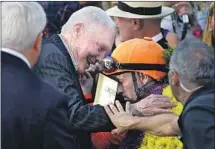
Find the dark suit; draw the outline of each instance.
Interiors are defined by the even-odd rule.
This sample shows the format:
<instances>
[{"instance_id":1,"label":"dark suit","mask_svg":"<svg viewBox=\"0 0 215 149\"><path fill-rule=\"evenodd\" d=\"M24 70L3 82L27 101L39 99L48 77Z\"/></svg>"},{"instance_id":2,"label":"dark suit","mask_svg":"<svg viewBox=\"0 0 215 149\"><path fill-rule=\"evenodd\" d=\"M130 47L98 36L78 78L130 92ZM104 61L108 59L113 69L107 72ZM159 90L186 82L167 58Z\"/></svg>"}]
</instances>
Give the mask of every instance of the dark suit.
<instances>
[{"instance_id":1,"label":"dark suit","mask_svg":"<svg viewBox=\"0 0 215 149\"><path fill-rule=\"evenodd\" d=\"M50 85L44 82L37 76L33 72L27 65L24 61L19 58L6 53L1 51L2 61L2 76L1 93L2 95L1 100L2 114L1 121L2 149L70 149L77 148L73 141L75 139L70 134L71 130L69 128L68 104L69 98L62 93L57 90Z\"/></svg>"},{"instance_id":2,"label":"dark suit","mask_svg":"<svg viewBox=\"0 0 215 149\"><path fill-rule=\"evenodd\" d=\"M74 133L77 138L76 141L80 145L79 149L90 149L92 145L91 143L90 134L91 132L110 131L113 129L113 124L112 124L103 107L98 105L94 106L89 106L84 98L79 82L78 75L73 64L70 56L68 52L63 43L58 35L54 35L48 40L44 41L42 48L41 54L37 64L35 65L34 70L39 76L60 90L68 94L70 98L69 107L68 113L70 114L71 129L78 132Z\"/></svg>"}]
</instances>

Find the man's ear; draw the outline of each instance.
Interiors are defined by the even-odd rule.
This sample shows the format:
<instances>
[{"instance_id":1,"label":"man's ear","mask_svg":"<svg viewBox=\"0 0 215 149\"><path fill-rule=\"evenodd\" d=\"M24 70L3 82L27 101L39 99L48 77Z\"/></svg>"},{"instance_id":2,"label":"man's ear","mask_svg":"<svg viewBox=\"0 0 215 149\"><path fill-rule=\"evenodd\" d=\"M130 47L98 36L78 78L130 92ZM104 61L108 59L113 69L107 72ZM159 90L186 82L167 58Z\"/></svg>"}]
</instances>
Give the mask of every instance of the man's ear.
<instances>
[{"instance_id":1,"label":"man's ear","mask_svg":"<svg viewBox=\"0 0 215 149\"><path fill-rule=\"evenodd\" d=\"M41 32L37 37L35 41L33 46L33 50L36 52L40 51L41 47L41 45L43 33Z\"/></svg>"},{"instance_id":2,"label":"man's ear","mask_svg":"<svg viewBox=\"0 0 215 149\"><path fill-rule=\"evenodd\" d=\"M141 27L141 20L139 19L132 19L132 23L134 31L135 30L139 30Z\"/></svg>"},{"instance_id":3,"label":"man's ear","mask_svg":"<svg viewBox=\"0 0 215 149\"><path fill-rule=\"evenodd\" d=\"M209 29L212 29L212 19L213 19L210 15L208 18L208 23L209 27L208 25Z\"/></svg>"},{"instance_id":4,"label":"man's ear","mask_svg":"<svg viewBox=\"0 0 215 149\"><path fill-rule=\"evenodd\" d=\"M137 75L138 75L140 80L142 84L146 84L149 80L149 76L142 73L137 73Z\"/></svg>"},{"instance_id":5,"label":"man's ear","mask_svg":"<svg viewBox=\"0 0 215 149\"><path fill-rule=\"evenodd\" d=\"M73 35L77 37L75 38L79 38L84 32L85 31L85 27L83 23L79 23L75 24L75 26L73 28Z\"/></svg>"}]
</instances>

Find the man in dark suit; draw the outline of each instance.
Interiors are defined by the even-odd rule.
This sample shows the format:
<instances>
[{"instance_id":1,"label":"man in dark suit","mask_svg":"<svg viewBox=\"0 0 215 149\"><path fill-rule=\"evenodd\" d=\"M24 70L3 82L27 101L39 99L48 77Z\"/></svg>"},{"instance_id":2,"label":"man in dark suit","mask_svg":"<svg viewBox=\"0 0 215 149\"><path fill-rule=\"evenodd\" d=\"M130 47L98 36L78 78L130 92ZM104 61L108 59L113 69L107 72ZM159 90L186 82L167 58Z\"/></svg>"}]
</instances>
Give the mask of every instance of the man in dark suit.
<instances>
[{"instance_id":1,"label":"man in dark suit","mask_svg":"<svg viewBox=\"0 0 215 149\"><path fill-rule=\"evenodd\" d=\"M113 44L116 31L114 22L111 19L104 11L99 8L93 7L86 7L74 13L63 27L60 35L54 35L49 39L44 41L40 57L37 64L35 65L34 70L40 77L62 91L68 94L70 98L69 109L71 128L76 137L76 142L80 145L79 148L84 149L90 149L92 145L91 144L90 133L101 131L110 131L113 127L113 126L103 107L99 105L89 106L85 100L79 83L79 75L85 72L86 68L88 68L90 64L94 64L102 59L111 48Z\"/></svg>"},{"instance_id":2,"label":"man in dark suit","mask_svg":"<svg viewBox=\"0 0 215 149\"><path fill-rule=\"evenodd\" d=\"M34 70L40 77L54 86L58 88L62 91L68 94L71 99L69 103L69 108L68 112L70 115L70 120L71 126L74 131L78 131L78 133L72 132L75 133L77 138L76 140L79 145L79 149L90 149L92 145L91 143L90 134L91 132L104 131L112 131L113 126L102 106L96 106L92 107L88 105L84 98L79 82L79 77L78 72L83 73L90 63L96 62L105 56L106 52L110 49L114 39L115 33L115 25L113 21L105 13L102 9L95 7L87 7L75 12L69 20L63 27L61 35L54 35L49 39L44 41L42 48L41 54L39 58L38 63L35 65ZM77 21L84 22L84 23L79 23L71 26L71 20L75 22ZM95 29L95 24L98 31L96 34L88 29ZM83 48L76 47L76 43L81 43ZM97 44L88 46L89 42ZM87 28L85 22L89 22ZM105 34L104 37L98 34ZM73 30L73 34L69 33ZM105 26L101 26L102 23ZM75 38L71 37L75 36Z\"/></svg>"},{"instance_id":3,"label":"man in dark suit","mask_svg":"<svg viewBox=\"0 0 215 149\"><path fill-rule=\"evenodd\" d=\"M68 110L68 97L43 81L32 72L31 68L35 63L40 53L40 49L42 37L42 31L46 24L46 16L44 11L40 5L35 2L2 2L2 25L3 29L1 38L2 42L1 56L2 60L1 67L1 81L1 103L2 107L1 114L1 137L2 149L69 149L78 148L74 142L74 138L69 133L71 132L68 126L69 122L69 118L67 114Z\"/></svg>"}]
</instances>

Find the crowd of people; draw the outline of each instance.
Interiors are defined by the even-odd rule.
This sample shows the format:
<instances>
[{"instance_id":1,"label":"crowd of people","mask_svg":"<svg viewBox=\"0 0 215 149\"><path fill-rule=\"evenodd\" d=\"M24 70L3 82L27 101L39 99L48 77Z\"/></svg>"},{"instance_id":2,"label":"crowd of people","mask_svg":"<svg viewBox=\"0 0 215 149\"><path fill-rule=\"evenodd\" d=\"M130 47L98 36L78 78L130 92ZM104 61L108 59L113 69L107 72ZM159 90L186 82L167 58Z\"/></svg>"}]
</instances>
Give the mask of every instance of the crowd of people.
<instances>
[{"instance_id":1,"label":"crowd of people","mask_svg":"<svg viewBox=\"0 0 215 149\"><path fill-rule=\"evenodd\" d=\"M116 2L86 2L82 1L62 2L50 2L2 2L2 45L1 52L2 60L1 73L2 77L1 90L2 96L1 125L2 149L9 149L138 149L213 149L215 145L215 109L214 96L215 90L214 73L214 56L215 38L214 21L215 7L214 2L131 2L122 1ZM98 78L99 74L102 74L118 83L115 101L105 105L95 104L94 100L96 95Z\"/></svg>"}]
</instances>

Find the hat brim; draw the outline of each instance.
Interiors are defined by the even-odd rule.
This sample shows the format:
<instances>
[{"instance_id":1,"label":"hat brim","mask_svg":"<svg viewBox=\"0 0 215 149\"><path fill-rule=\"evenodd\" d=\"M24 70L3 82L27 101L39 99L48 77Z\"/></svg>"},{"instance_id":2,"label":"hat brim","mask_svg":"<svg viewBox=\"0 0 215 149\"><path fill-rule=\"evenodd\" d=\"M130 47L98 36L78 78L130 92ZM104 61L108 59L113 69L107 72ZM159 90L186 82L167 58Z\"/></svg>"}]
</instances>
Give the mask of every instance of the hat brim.
<instances>
[{"instance_id":1,"label":"hat brim","mask_svg":"<svg viewBox=\"0 0 215 149\"><path fill-rule=\"evenodd\" d=\"M174 12L174 9L169 7L162 6L162 10L161 14L157 15L140 15L127 12L121 10L116 6L115 6L111 8L106 11L106 12L109 16L116 17L128 18L143 19L151 19L162 18L169 15L170 14Z\"/></svg>"}]
</instances>

